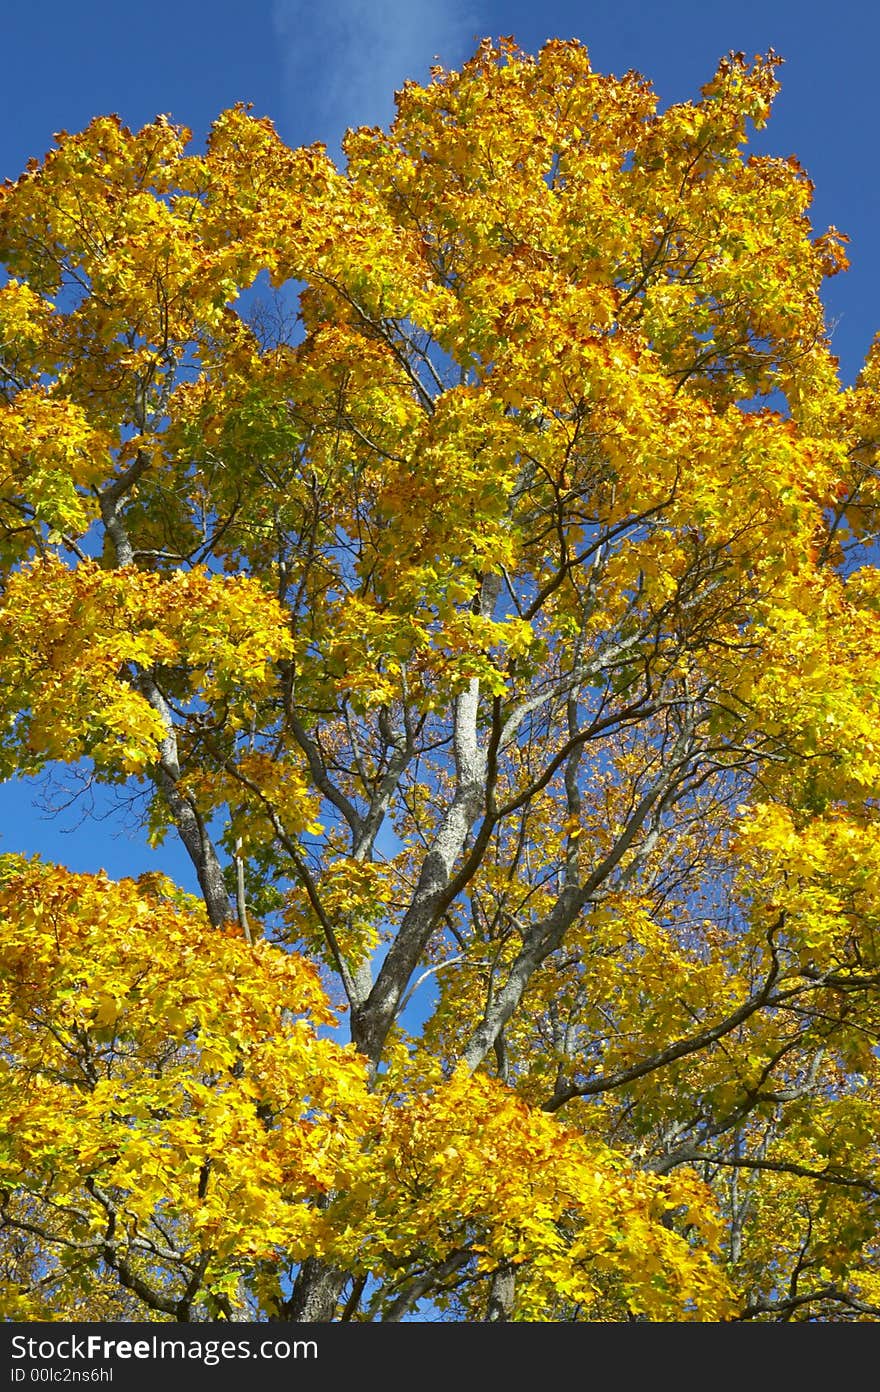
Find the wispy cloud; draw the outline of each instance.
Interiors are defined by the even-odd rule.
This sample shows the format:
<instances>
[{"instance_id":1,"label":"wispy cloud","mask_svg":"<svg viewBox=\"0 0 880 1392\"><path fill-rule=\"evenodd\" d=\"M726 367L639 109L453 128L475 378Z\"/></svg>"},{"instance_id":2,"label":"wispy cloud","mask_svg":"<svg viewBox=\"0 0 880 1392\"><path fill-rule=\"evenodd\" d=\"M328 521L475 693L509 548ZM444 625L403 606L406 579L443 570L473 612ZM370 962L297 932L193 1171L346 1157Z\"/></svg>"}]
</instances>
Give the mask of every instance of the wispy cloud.
<instances>
[{"instance_id":1,"label":"wispy cloud","mask_svg":"<svg viewBox=\"0 0 880 1392\"><path fill-rule=\"evenodd\" d=\"M446 66L456 66L472 51L479 24L479 8L475 0L324 0L273 0L273 20L284 71L285 135L297 143L323 139L332 152L347 126L386 124L394 114L393 94L407 78L426 80L430 65L438 60Z\"/></svg>"}]
</instances>

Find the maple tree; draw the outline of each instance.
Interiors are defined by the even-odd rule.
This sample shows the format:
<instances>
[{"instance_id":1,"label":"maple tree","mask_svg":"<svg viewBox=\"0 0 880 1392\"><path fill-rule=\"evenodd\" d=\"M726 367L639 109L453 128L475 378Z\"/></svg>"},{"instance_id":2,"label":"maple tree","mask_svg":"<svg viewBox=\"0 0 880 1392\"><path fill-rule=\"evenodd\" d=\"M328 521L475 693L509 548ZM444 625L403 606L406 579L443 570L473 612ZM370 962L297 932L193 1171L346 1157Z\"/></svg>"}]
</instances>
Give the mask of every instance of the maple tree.
<instances>
[{"instance_id":1,"label":"maple tree","mask_svg":"<svg viewBox=\"0 0 880 1392\"><path fill-rule=\"evenodd\" d=\"M579 43L551 41L533 58L505 40L399 94L393 126L349 132L339 170L320 146L292 150L244 107L220 115L201 154L166 117L134 133L109 116L58 142L0 196L0 671L0 764L4 777L66 763L143 800L147 835L181 837L202 895L153 874L116 882L9 853L1 859L0 1302L9 1319L599 1320L878 1319L877 1193L880 853L880 582L875 564L880 346L853 387L841 385L818 291L845 264L844 236L810 227L811 184L795 160L746 155L747 136L769 117L778 59L728 56L697 100L660 111L645 79L597 75ZM269 278L280 294L275 312L246 293Z\"/></svg>"}]
</instances>

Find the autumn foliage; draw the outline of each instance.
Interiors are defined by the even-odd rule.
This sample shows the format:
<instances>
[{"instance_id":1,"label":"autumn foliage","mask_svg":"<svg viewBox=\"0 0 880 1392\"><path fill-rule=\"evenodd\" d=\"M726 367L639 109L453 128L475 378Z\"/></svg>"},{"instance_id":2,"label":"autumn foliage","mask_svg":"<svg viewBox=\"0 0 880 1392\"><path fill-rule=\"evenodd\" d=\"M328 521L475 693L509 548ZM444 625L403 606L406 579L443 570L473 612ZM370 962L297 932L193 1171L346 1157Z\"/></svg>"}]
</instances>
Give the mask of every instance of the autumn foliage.
<instances>
[{"instance_id":1,"label":"autumn foliage","mask_svg":"<svg viewBox=\"0 0 880 1392\"><path fill-rule=\"evenodd\" d=\"M843 235L810 227L810 182L795 160L745 154L750 132L768 120L779 60L727 57L698 100L660 111L645 79L594 74L581 45L552 41L533 59L506 41L399 93L392 128L349 131L340 170L320 146L294 150L244 107L220 115L201 154L166 117L134 134L109 116L58 143L0 196L0 775L71 767L140 800L146 837L180 837L202 893L193 897L157 873L117 882L10 854L0 857L0 1307L12 1319L874 1320L880 1317L878 988L880 984L880 581L877 566L880 347L852 388L841 385L819 294L823 278L846 267Z\"/></svg>"}]
</instances>

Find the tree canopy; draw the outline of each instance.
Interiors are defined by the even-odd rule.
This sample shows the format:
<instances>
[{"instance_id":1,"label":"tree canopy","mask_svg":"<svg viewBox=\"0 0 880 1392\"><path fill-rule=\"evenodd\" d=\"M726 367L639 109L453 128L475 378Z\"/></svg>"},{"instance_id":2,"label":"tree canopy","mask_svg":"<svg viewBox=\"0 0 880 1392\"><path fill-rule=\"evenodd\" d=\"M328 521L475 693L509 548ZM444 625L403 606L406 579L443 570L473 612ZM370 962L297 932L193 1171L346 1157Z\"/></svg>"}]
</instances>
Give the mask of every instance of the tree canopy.
<instances>
[{"instance_id":1,"label":"tree canopy","mask_svg":"<svg viewBox=\"0 0 880 1392\"><path fill-rule=\"evenodd\" d=\"M533 58L505 39L399 93L393 125L348 132L339 169L320 145L293 150L244 106L222 113L202 152L165 116L137 132L101 116L0 190L0 772L4 777L67 765L140 800L145 836L181 838L202 894L155 873L116 882L11 853L0 857L0 1305L14 1319L874 1320L880 1317L878 988L880 984L880 580L876 564L879 345L853 387L840 383L819 288L846 265L843 235L810 226L811 183L796 161L746 152L777 91L777 57L727 56L697 101L660 110L645 78L596 74L578 42L551 41Z\"/></svg>"}]
</instances>

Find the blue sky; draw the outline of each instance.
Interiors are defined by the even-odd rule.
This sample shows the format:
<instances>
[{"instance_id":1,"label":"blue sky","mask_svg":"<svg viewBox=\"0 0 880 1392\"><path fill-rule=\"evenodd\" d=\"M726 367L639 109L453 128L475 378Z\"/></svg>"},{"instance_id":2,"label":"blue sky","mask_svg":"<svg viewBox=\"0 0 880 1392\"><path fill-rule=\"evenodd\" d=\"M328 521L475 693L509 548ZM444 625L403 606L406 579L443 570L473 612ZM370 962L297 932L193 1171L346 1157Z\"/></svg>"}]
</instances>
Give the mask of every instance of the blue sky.
<instances>
[{"instance_id":1,"label":"blue sky","mask_svg":"<svg viewBox=\"0 0 880 1392\"><path fill-rule=\"evenodd\" d=\"M817 186L813 217L818 231L833 223L849 235L852 269L829 284L826 299L844 379L851 382L880 323L880 261L877 256L877 228L880 223L880 146L876 108L876 55L880 46L880 9L863 0L840 0L832 6L807 0L667 0L663 3L632 0L383 0L326 0L320 8L300 0L193 0L173 6L139 6L114 0L44 0L39 4L3 7L4 72L0 101L0 178L16 178L31 157L44 155L58 129L79 130L93 115L116 111L128 125L139 126L161 112L192 128L199 142L217 113L237 101L251 101L257 115L268 115L291 145L323 140L334 153L346 125L386 123L393 112L393 91L408 77L424 80L432 61L458 66L483 35L511 35L530 52L551 37L582 39L599 71L638 69L651 79L663 104L695 96L727 50L766 51L770 46L784 57L783 90L759 148L781 155L796 154ZM45 820L34 807L32 790L18 784L0 785L0 850L38 851L75 869L125 874L160 865L191 885L187 861L170 845L157 855L117 817L95 822L79 806Z\"/></svg>"}]
</instances>

